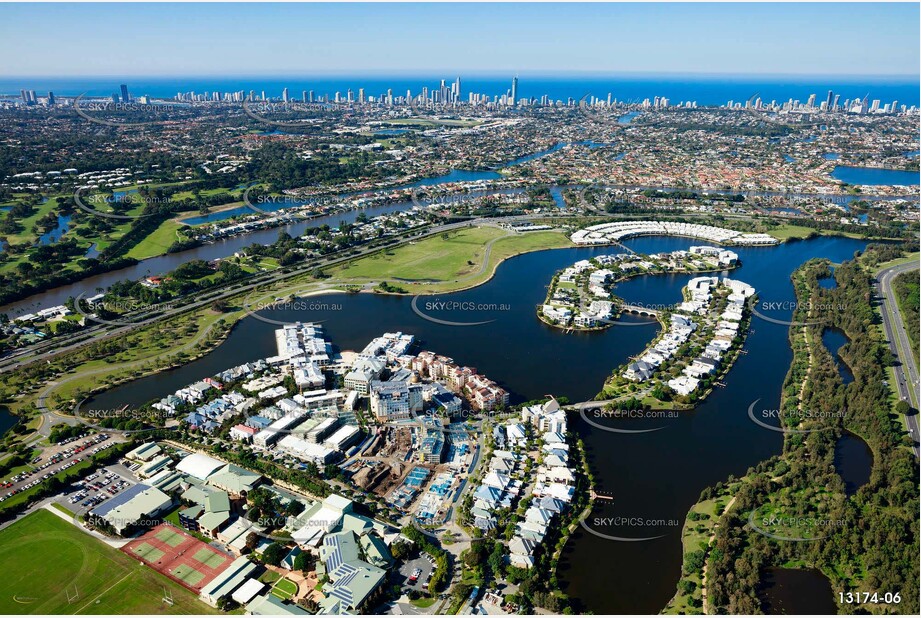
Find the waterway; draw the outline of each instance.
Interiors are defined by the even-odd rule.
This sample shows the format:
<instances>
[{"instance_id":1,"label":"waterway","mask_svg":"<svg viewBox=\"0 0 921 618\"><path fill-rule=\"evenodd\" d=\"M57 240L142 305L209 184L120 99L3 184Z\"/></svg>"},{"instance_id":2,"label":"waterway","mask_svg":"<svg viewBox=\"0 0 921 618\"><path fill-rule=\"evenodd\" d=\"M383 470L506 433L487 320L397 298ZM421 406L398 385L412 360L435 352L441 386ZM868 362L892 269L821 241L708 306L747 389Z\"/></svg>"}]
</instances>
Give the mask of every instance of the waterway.
<instances>
[{"instance_id":1,"label":"waterway","mask_svg":"<svg viewBox=\"0 0 921 618\"><path fill-rule=\"evenodd\" d=\"M554 272L582 258L619 251L614 247L585 247L528 253L504 261L490 281L476 288L448 295L420 298L416 306L438 319L469 322L495 320L481 326L453 327L426 321L412 311L410 298L367 294L324 296L325 306L342 305L342 310L263 312L278 320L321 321L332 343L342 349L360 350L372 337L397 330L414 334L425 348L453 357L458 363L471 365L512 392L514 402L551 394L582 402L596 395L610 371L644 349L659 329L655 323L635 317L624 320L641 326L614 326L602 332L568 334L542 324L534 313ZM617 428L665 428L648 434L617 434L594 428L572 416L573 428L583 436L600 492L615 496L614 503L599 503L589 519L618 516L681 522L703 489L780 452L783 438L750 422L745 412L749 404L759 397L767 406L778 407L781 387L792 357L785 326L755 319L742 356L725 379L726 388L717 388L703 405L676 418L617 421ZM566 591L596 613L657 613L674 593L681 569L680 523L665 526L598 528L598 532L625 537L665 536L648 542L615 542L578 529L564 550L558 575ZM249 317L239 323L219 349L179 369L136 380L101 394L90 405L102 409L142 404L230 366L275 354L273 325ZM794 298L789 274L811 257L841 262L866 245L862 240L834 237L820 237L768 248L735 248L744 265L728 274L754 285L763 301L789 307ZM615 293L629 301L672 304L680 299L680 290L693 275L639 277L618 285ZM674 251L700 243L694 239L648 237L626 240L626 246L643 253ZM501 308L491 311L427 311L427 302L447 299ZM778 310L769 316L789 320L791 312Z\"/></svg>"},{"instance_id":2,"label":"waterway","mask_svg":"<svg viewBox=\"0 0 921 618\"><path fill-rule=\"evenodd\" d=\"M829 615L838 613L830 581L820 571L813 569L800 569L770 568L764 573L759 593L764 613L768 615L793 614L804 615Z\"/></svg>"},{"instance_id":3,"label":"waterway","mask_svg":"<svg viewBox=\"0 0 921 618\"><path fill-rule=\"evenodd\" d=\"M0 407L0 438L10 429L15 425L18 419L12 414L9 411L6 407Z\"/></svg>"},{"instance_id":4,"label":"waterway","mask_svg":"<svg viewBox=\"0 0 921 618\"><path fill-rule=\"evenodd\" d=\"M844 166L838 165L831 173L832 178L855 185L884 185L917 186L921 181L920 172L889 169L862 167Z\"/></svg>"},{"instance_id":5,"label":"waterway","mask_svg":"<svg viewBox=\"0 0 921 618\"><path fill-rule=\"evenodd\" d=\"M854 378L853 374L850 369L839 354L841 347L850 342L847 336L841 329L833 328L826 328L822 334L822 342L831 354L836 364L839 375L845 385L853 382Z\"/></svg>"},{"instance_id":6,"label":"waterway","mask_svg":"<svg viewBox=\"0 0 921 618\"><path fill-rule=\"evenodd\" d=\"M191 260L198 259L208 261L226 257L254 243L271 245L282 231L297 237L307 229L327 225L334 228L343 223L353 223L361 212L370 218L384 214L408 210L414 207L412 200L335 213L297 222L281 227L262 230L221 240L181 252L162 255L144 260L133 266L102 274L53 289L1 307L2 312L14 316L65 303L69 298L78 296L88 290L104 289L119 281L140 279L147 276L164 274ZM475 182L501 179L502 175L496 171L482 170L453 170L446 174L422 179L391 189L402 189L462 182ZM251 212L246 206L185 218L183 222L192 225L222 220ZM556 152L568 144L560 143L550 148L509 161L502 167L516 165ZM58 238L65 230L70 217L61 217L59 221L59 231L63 220L63 231L58 232ZM371 191L342 194L341 198L374 193ZM136 190L114 192L116 200ZM559 207L564 207L561 194L553 196ZM596 147L604 144L587 141L578 144ZM265 204L264 210L273 210L272 204ZM291 207L282 201L277 207Z\"/></svg>"},{"instance_id":7,"label":"waterway","mask_svg":"<svg viewBox=\"0 0 921 618\"><path fill-rule=\"evenodd\" d=\"M46 245L58 242L63 235L67 232L72 217L69 215L58 215L57 219L57 223L55 227L39 236L38 243L41 245Z\"/></svg>"},{"instance_id":8,"label":"waterway","mask_svg":"<svg viewBox=\"0 0 921 618\"><path fill-rule=\"evenodd\" d=\"M834 465L836 470L844 482L846 495L851 496L855 494L859 488L869 482L873 464L873 454L866 442L854 434L846 433L835 443Z\"/></svg>"}]
</instances>

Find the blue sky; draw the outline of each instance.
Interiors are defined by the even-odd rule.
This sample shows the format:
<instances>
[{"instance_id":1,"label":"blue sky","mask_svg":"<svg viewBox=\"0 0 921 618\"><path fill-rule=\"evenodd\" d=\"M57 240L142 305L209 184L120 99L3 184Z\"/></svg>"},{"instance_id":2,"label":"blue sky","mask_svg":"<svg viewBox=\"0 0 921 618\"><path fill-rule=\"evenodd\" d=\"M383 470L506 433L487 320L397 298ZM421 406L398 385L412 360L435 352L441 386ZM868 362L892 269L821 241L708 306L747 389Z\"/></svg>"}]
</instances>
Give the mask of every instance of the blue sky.
<instances>
[{"instance_id":1,"label":"blue sky","mask_svg":"<svg viewBox=\"0 0 921 618\"><path fill-rule=\"evenodd\" d=\"M0 57L15 60L2 62L0 76L183 75L289 75L404 72L527 73L692 73L846 75L919 75L919 7L918 3L753 4L230 4L0 4Z\"/></svg>"}]
</instances>

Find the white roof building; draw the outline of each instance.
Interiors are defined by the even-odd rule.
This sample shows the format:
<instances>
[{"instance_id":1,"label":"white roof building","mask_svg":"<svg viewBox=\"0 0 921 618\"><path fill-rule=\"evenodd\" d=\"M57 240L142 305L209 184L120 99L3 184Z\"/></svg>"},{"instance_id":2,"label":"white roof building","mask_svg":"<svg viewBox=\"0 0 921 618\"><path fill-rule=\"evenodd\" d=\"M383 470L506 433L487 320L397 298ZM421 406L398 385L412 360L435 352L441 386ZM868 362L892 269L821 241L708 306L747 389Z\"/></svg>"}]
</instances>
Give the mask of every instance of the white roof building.
<instances>
[{"instance_id":1,"label":"white roof building","mask_svg":"<svg viewBox=\"0 0 921 618\"><path fill-rule=\"evenodd\" d=\"M203 481L205 480L219 469L225 466L225 463L203 454L195 453L186 457L177 464L176 470Z\"/></svg>"}]
</instances>

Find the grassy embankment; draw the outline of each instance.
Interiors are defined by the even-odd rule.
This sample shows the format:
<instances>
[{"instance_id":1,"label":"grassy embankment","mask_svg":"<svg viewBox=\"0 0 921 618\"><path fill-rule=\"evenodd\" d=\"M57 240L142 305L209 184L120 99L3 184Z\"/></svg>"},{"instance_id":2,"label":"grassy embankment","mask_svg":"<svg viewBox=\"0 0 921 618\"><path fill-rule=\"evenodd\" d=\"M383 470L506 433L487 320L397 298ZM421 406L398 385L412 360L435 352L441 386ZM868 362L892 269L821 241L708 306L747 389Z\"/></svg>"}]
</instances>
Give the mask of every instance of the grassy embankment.
<instances>
[{"instance_id":1,"label":"grassy embankment","mask_svg":"<svg viewBox=\"0 0 921 618\"><path fill-rule=\"evenodd\" d=\"M899 275L893 280L893 289L895 293L900 313L904 322L907 335L910 341L913 355L917 363L919 356L919 293L921 289L918 272L913 270Z\"/></svg>"},{"instance_id":2,"label":"grassy embankment","mask_svg":"<svg viewBox=\"0 0 921 618\"><path fill-rule=\"evenodd\" d=\"M811 235L840 236L856 239L865 240L870 237L848 232L844 232L829 230L822 230L800 225L786 224L775 228L771 228L768 233L781 241L785 241L797 239L805 239Z\"/></svg>"}]
</instances>

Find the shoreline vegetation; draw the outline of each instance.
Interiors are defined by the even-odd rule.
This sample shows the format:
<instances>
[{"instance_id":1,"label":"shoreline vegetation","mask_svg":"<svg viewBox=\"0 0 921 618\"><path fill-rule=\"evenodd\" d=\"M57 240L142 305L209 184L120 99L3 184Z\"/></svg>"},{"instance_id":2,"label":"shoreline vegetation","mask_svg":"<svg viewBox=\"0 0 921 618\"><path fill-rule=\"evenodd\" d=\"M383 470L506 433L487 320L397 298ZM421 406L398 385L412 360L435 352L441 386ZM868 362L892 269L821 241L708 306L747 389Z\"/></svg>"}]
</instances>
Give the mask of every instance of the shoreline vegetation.
<instances>
[{"instance_id":1,"label":"shoreline vegetation","mask_svg":"<svg viewBox=\"0 0 921 618\"><path fill-rule=\"evenodd\" d=\"M794 357L782 389L780 422L785 431L783 452L753 467L741 478L732 477L702 491L699 502L691 507L682 534L684 556L681 580L664 613L758 613L763 607L758 594L764 572L771 567L816 569L830 580L840 612L851 613L856 607L841 603L837 593L901 593L901 604L863 603L858 609L872 613L918 613L919 560L916 515L919 507L917 468L900 416L906 412L891 396L892 385L884 386L884 368L892 364L871 299L873 265L899 257L899 248L871 244L860 257L835 267L836 288L824 289L817 282L828 274L828 261L811 259L792 275L799 308L789 332ZM835 467L835 445L845 435L857 436L871 448L873 463L869 481L850 494ZM843 384L832 356L820 339L825 328L839 328L850 340L840 353L854 374L854 382Z\"/></svg>"},{"instance_id":2,"label":"shoreline vegetation","mask_svg":"<svg viewBox=\"0 0 921 618\"><path fill-rule=\"evenodd\" d=\"M11 413L26 420L36 418L37 404L46 399L49 408L56 408L69 401L68 409L85 398L126 382L171 369L201 357L217 348L238 322L248 316L251 308L263 301L268 304L297 290L296 296L355 292L355 282L349 279L335 280L317 279L311 271L306 271L294 278L302 281L284 281L282 289L260 289L256 294L243 292L226 301L226 311L205 310L191 311L139 329L120 339L104 339L90 343L78 350L65 353L43 364L33 363L8 373L0 395L8 404ZM476 247L482 239L479 230L487 230L494 240L512 239L488 256L481 255L481 268L475 281L450 281L445 284L449 291L457 291L482 284L491 279L496 269L504 260L522 253L570 246L568 238L558 232L536 232L514 236L498 234L499 228L481 227L452 232L450 237L435 236L394 248L384 248L375 253L350 260L348 264L377 256L394 258L393 269L404 268L406 264L427 255L425 242L440 244L459 237L460 241L444 257L441 268L447 278L458 268L468 268L473 254L463 252ZM437 285L415 284L430 294L442 292ZM408 253L405 260L394 253L402 250ZM412 282L394 281L398 285L412 286ZM26 431L26 423L19 423L20 431ZM368 293L384 293L379 290L365 289ZM48 385L41 392L36 385Z\"/></svg>"},{"instance_id":3,"label":"shoreline vegetation","mask_svg":"<svg viewBox=\"0 0 921 618\"><path fill-rule=\"evenodd\" d=\"M39 284L27 279L14 288L0 290L0 304L12 303L100 274L122 269L157 257L196 248L209 242L190 238L184 234L199 227L186 224L183 219L230 210L246 205L239 201L245 187L256 185L267 186L270 194L285 198L292 197L273 190L269 182L232 183L232 187L214 187L214 179L197 179L190 182L158 182L119 189L125 198L121 213L136 215L144 213L149 215L113 227L107 220L103 232L79 225L89 215L76 206L72 194L56 195L37 207L39 213L49 214L52 207L59 207L61 213L76 218L59 244L74 241L61 252L54 252L55 265L60 266L59 259L68 259L78 264L79 270L72 270L70 262L56 271L43 274ZM820 235L831 235L880 240L896 240L866 228L843 224L834 226L829 223L770 215L763 230L783 242ZM601 220L629 219L638 216L655 216L664 220L677 218L691 221L702 217L691 213L677 211L659 214L623 213L607 212ZM758 214L733 216L715 214L702 216L712 225L723 225L729 221L749 221L760 218ZM261 229L277 229L289 223L287 209L281 209L267 214L280 220ZM333 210L327 213L313 213L302 220L360 210L364 207ZM328 191L314 196L303 196L305 200L334 198L343 191ZM358 194L386 190L386 185L356 190ZM83 257L91 246L101 254L93 258ZM0 269L11 274L14 261L5 260L9 267ZM22 256L21 246L9 254ZM504 177L495 181L499 184L510 181ZM127 199L134 195L139 196L136 203ZM555 226L560 218L550 215ZM385 198L381 204L393 201ZM572 221L580 218L566 216Z\"/></svg>"}]
</instances>

